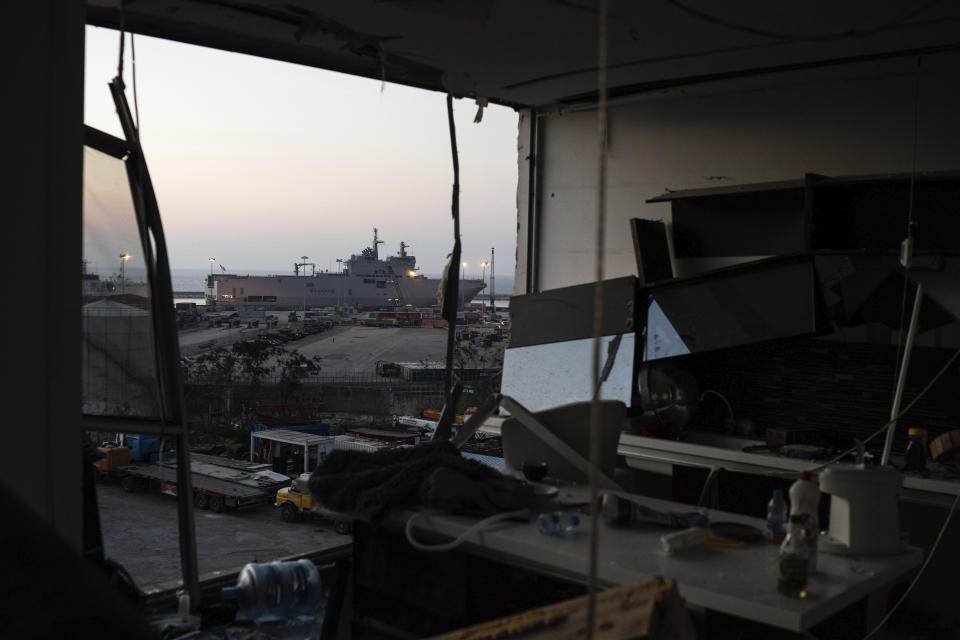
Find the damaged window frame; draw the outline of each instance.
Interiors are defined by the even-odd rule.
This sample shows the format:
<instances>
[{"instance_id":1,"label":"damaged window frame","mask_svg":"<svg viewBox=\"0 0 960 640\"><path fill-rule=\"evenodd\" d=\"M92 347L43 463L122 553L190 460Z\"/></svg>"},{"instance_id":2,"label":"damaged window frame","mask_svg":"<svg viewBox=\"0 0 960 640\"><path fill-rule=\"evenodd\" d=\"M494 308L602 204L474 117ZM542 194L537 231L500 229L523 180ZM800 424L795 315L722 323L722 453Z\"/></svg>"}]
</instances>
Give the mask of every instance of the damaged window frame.
<instances>
[{"instance_id":1,"label":"damaged window frame","mask_svg":"<svg viewBox=\"0 0 960 640\"><path fill-rule=\"evenodd\" d=\"M131 432L160 436L174 441L176 452L178 534L183 588L188 595L194 608L200 604L200 594L190 457L179 363L179 349L168 255L157 201L139 140L138 131L125 96L123 80L117 76L109 85L125 139L118 138L85 125L85 146L122 161L126 169L151 298L150 315L154 364L158 387L158 419L140 419L125 417L82 415L81 424L84 431Z\"/></svg>"},{"instance_id":2,"label":"damaged window frame","mask_svg":"<svg viewBox=\"0 0 960 640\"><path fill-rule=\"evenodd\" d=\"M182 583L178 586L150 593L147 599L152 605L175 603L179 590L190 596L191 610L195 611L219 597L219 587L231 583L242 567L200 580L196 534L189 442L180 365L180 353L167 248L158 205L140 143L137 128L125 97L123 81L116 77L109 85L126 139L116 137L84 124L84 146L122 161L126 169L145 265L152 303L150 308L153 356L158 388L158 418L141 418L129 416L106 416L82 414L81 429L85 432L139 433L173 440L176 450L176 467L178 530ZM320 568L337 567L333 582L340 586L347 574L341 570L342 552L330 552L324 549L308 549L302 552L278 559L283 561L308 558ZM96 531L100 532L99 515L95 509L88 517L97 518Z\"/></svg>"}]
</instances>

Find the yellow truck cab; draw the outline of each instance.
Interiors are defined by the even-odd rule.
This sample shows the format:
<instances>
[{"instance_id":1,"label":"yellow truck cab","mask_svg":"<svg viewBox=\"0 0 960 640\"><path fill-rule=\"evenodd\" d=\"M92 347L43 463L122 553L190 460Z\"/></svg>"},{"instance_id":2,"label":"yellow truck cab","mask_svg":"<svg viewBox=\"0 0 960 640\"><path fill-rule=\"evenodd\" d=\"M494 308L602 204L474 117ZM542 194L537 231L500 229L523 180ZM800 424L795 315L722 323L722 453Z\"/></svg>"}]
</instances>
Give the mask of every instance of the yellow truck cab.
<instances>
[{"instance_id":1,"label":"yellow truck cab","mask_svg":"<svg viewBox=\"0 0 960 640\"><path fill-rule=\"evenodd\" d=\"M308 486L310 474L304 473L294 480L289 487L280 488L276 493L275 505L280 508L281 518L287 522L295 522L312 515L321 516L316 512L312 511L312 496ZM341 534L352 534L352 522L334 517L334 530Z\"/></svg>"},{"instance_id":2,"label":"yellow truck cab","mask_svg":"<svg viewBox=\"0 0 960 640\"><path fill-rule=\"evenodd\" d=\"M312 507L312 497L309 490L308 483L310 475L305 473L293 480L290 486L279 489L276 494L275 505L280 508L282 520L289 522L294 522L300 520L302 516L309 513Z\"/></svg>"}]
</instances>

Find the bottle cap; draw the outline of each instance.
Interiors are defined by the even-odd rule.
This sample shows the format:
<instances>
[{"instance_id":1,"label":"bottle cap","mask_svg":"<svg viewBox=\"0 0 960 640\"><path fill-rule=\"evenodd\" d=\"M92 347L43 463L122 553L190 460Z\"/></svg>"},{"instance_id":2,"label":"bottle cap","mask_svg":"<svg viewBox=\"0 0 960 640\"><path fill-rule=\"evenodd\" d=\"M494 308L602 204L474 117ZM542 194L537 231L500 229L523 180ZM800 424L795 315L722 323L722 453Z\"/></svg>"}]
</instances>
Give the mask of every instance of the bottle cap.
<instances>
[{"instance_id":1,"label":"bottle cap","mask_svg":"<svg viewBox=\"0 0 960 640\"><path fill-rule=\"evenodd\" d=\"M774 498L779 497L784 497L784 491L781 489L775 489L773 492L773 496Z\"/></svg>"},{"instance_id":2,"label":"bottle cap","mask_svg":"<svg viewBox=\"0 0 960 640\"><path fill-rule=\"evenodd\" d=\"M922 428L908 428L908 436L917 436L926 439L928 435L927 430Z\"/></svg>"},{"instance_id":3,"label":"bottle cap","mask_svg":"<svg viewBox=\"0 0 960 640\"><path fill-rule=\"evenodd\" d=\"M800 476L800 480L811 481L812 479L812 474L808 471L803 471Z\"/></svg>"}]
</instances>

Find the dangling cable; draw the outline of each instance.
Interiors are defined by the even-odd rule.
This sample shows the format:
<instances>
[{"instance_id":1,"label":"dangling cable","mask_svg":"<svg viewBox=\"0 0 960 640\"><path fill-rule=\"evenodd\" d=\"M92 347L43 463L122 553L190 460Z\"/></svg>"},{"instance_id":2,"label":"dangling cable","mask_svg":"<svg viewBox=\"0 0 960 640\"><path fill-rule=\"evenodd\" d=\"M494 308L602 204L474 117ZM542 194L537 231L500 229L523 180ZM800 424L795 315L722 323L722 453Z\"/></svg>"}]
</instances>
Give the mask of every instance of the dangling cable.
<instances>
[{"instance_id":1,"label":"dangling cable","mask_svg":"<svg viewBox=\"0 0 960 640\"><path fill-rule=\"evenodd\" d=\"M137 92L136 58L135 47L135 41L134 34L130 33L132 64L132 74L133 96L134 106L135 124L139 135L140 128L139 115Z\"/></svg>"},{"instance_id":2,"label":"dangling cable","mask_svg":"<svg viewBox=\"0 0 960 640\"><path fill-rule=\"evenodd\" d=\"M124 53L125 31L125 13L123 10L123 6L121 5L120 25L119 34L118 60L117 69L117 76L122 82L123 74Z\"/></svg>"},{"instance_id":3,"label":"dangling cable","mask_svg":"<svg viewBox=\"0 0 960 640\"><path fill-rule=\"evenodd\" d=\"M913 110L913 136L912 159L908 211L908 237L912 238L913 211L914 205L914 189L916 173L918 149L919 104L920 86L920 75L922 67L922 56L917 56L917 69L915 81L915 86Z\"/></svg>"},{"instance_id":4,"label":"dangling cable","mask_svg":"<svg viewBox=\"0 0 960 640\"><path fill-rule=\"evenodd\" d=\"M599 458L601 421L600 386L603 310L603 281L604 277L606 204L605 196L607 173L607 33L608 0L601 0L599 8L598 49L598 170L596 244L596 278L594 296L592 372L593 390L590 414L590 509L591 525L589 543L589 566L586 628L588 640L593 637L595 624L598 563L598 541L600 524L598 458Z\"/></svg>"},{"instance_id":5,"label":"dangling cable","mask_svg":"<svg viewBox=\"0 0 960 640\"><path fill-rule=\"evenodd\" d=\"M865 635L864 640L868 640L876 634L884 626L910 594L931 561L952 519L954 513L960 500L960 493L958 493L951 504L949 512L924 562L907 588L890 610L874 628Z\"/></svg>"},{"instance_id":6,"label":"dangling cable","mask_svg":"<svg viewBox=\"0 0 960 640\"><path fill-rule=\"evenodd\" d=\"M452 433L452 426L455 415L455 405L459 398L460 383L456 383L456 390L453 380L454 348L457 313L457 300L459 292L459 281L457 277L460 267L461 249L459 203L459 164L452 95L447 94L446 102L453 168L453 181L451 211L454 224L454 246L444 272L441 288L441 313L447 324L446 362L444 380L444 389L445 405L432 439L437 440L450 440Z\"/></svg>"},{"instance_id":7,"label":"dangling cable","mask_svg":"<svg viewBox=\"0 0 960 640\"><path fill-rule=\"evenodd\" d=\"M913 106L913 131L912 162L908 194L908 218L906 227L906 235L901 248L901 260L904 268L901 306L897 337L897 347L894 374L894 388L897 386L897 372L900 368L903 346L903 337L909 280L913 251L913 235L915 223L913 217L915 182L917 160L918 138L918 117L920 86L920 71L922 64L922 57L918 55Z\"/></svg>"},{"instance_id":8,"label":"dangling cable","mask_svg":"<svg viewBox=\"0 0 960 640\"><path fill-rule=\"evenodd\" d=\"M916 395L906 407L902 409L875 432L860 441L860 444L864 445L888 430L891 424L903 417L917 404L960 356L960 348L954 353L926 385ZM766 476L785 477L797 477L804 471L816 474L844 458L859 448L854 446L825 462L807 469L782 473L768 472Z\"/></svg>"},{"instance_id":9,"label":"dangling cable","mask_svg":"<svg viewBox=\"0 0 960 640\"><path fill-rule=\"evenodd\" d=\"M498 522L514 518L529 518L531 514L529 508L498 513L478 521L452 540L445 543L431 544L426 544L414 539L413 530L417 520L426 515L446 515L445 511L421 511L408 518L405 528L405 536L412 547L423 552L440 552L454 550L476 532L482 532Z\"/></svg>"}]
</instances>

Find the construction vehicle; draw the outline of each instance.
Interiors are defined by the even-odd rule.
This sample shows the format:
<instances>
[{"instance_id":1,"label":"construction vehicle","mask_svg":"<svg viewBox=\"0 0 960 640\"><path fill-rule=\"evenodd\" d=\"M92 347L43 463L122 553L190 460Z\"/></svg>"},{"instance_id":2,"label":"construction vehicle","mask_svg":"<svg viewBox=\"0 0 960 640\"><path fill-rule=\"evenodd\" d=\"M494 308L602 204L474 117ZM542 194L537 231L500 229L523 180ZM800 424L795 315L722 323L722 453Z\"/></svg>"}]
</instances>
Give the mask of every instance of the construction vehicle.
<instances>
[{"instance_id":1,"label":"construction vehicle","mask_svg":"<svg viewBox=\"0 0 960 640\"><path fill-rule=\"evenodd\" d=\"M107 478L116 476L116 469L131 463L130 447L108 444L96 448L104 456L93 463L95 469L97 480L103 480Z\"/></svg>"},{"instance_id":2,"label":"construction vehicle","mask_svg":"<svg viewBox=\"0 0 960 640\"><path fill-rule=\"evenodd\" d=\"M280 508L281 518L287 522L296 522L306 515L310 514L312 506L312 496L308 488L309 474L305 473L294 479L289 487L283 487L276 492L275 505Z\"/></svg>"},{"instance_id":3,"label":"construction vehicle","mask_svg":"<svg viewBox=\"0 0 960 640\"><path fill-rule=\"evenodd\" d=\"M196 303L190 302L179 302L175 304L175 311L177 319L177 327L191 326L197 324L200 318L200 314L196 307Z\"/></svg>"},{"instance_id":4,"label":"construction vehicle","mask_svg":"<svg viewBox=\"0 0 960 640\"><path fill-rule=\"evenodd\" d=\"M103 444L97 449L104 457L94 462L97 480L103 480L109 478L120 478L123 474L120 470L134 462L155 462L160 458L161 439L156 436L148 436L136 434L125 434L122 439L122 444L115 442Z\"/></svg>"},{"instance_id":5,"label":"construction vehicle","mask_svg":"<svg viewBox=\"0 0 960 640\"><path fill-rule=\"evenodd\" d=\"M396 377L401 375L401 370L399 365L393 362L381 361L375 362L375 370L378 375L386 377Z\"/></svg>"},{"instance_id":6,"label":"construction vehicle","mask_svg":"<svg viewBox=\"0 0 960 640\"><path fill-rule=\"evenodd\" d=\"M296 522L312 516L320 517L319 513L313 511L313 499L308 486L310 474L304 473L294 480L289 487L283 487L276 492L275 504L280 510L281 518L286 522ZM352 523L334 517L334 528L337 533L344 534L352 533Z\"/></svg>"}]
</instances>

